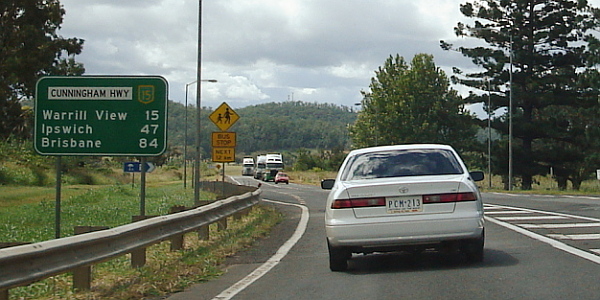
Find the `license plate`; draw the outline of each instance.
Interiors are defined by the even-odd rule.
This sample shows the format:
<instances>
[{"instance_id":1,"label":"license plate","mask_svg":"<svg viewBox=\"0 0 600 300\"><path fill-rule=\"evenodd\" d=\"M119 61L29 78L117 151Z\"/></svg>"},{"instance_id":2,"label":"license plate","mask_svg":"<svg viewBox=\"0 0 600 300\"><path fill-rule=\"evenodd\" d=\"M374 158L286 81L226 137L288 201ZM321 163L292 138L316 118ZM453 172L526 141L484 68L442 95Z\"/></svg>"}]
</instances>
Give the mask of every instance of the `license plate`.
<instances>
[{"instance_id":1,"label":"license plate","mask_svg":"<svg viewBox=\"0 0 600 300\"><path fill-rule=\"evenodd\" d=\"M416 197L394 197L386 198L386 203L387 213L405 213L422 212L423 210L422 200L420 196Z\"/></svg>"}]
</instances>

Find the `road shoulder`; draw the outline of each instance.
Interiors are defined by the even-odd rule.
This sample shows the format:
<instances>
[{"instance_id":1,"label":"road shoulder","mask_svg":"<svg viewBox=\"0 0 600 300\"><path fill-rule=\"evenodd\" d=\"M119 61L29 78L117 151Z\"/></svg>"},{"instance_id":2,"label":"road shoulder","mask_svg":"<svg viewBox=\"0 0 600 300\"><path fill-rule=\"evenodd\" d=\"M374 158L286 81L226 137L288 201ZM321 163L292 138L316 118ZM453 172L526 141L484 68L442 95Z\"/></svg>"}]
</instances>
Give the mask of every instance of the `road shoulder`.
<instances>
[{"instance_id":1,"label":"road shoulder","mask_svg":"<svg viewBox=\"0 0 600 300\"><path fill-rule=\"evenodd\" d=\"M284 215L282 222L274 226L270 234L266 237L255 242L255 244L248 248L235 254L234 256L227 258L222 267L225 273L217 278L209 281L196 284L182 292L171 295L162 299L176 300L193 299L203 300L208 299L212 299L223 291L242 279L268 260L292 235L296 229L301 216L301 209L297 207L286 205L279 205L263 201L262 205L269 205L274 207Z\"/></svg>"}]
</instances>

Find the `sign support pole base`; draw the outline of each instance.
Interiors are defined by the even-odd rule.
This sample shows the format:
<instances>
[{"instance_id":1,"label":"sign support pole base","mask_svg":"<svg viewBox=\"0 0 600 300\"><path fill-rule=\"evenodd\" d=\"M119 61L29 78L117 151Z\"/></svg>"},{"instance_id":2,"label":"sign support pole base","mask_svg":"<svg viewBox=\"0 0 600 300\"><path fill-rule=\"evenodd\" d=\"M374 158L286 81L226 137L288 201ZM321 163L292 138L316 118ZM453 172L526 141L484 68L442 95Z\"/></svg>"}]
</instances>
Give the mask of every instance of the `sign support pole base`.
<instances>
[{"instance_id":1,"label":"sign support pole base","mask_svg":"<svg viewBox=\"0 0 600 300\"><path fill-rule=\"evenodd\" d=\"M145 200L146 184L146 168L147 170L146 163L146 157L142 157L141 160L141 168L140 187L141 185L140 192L140 216L144 217L145 216L146 206Z\"/></svg>"},{"instance_id":2,"label":"sign support pole base","mask_svg":"<svg viewBox=\"0 0 600 300\"><path fill-rule=\"evenodd\" d=\"M56 156L56 162L55 166L56 170L56 185L55 208L55 238L57 239L61 237L61 190L62 180L61 175L62 163L61 156Z\"/></svg>"}]
</instances>

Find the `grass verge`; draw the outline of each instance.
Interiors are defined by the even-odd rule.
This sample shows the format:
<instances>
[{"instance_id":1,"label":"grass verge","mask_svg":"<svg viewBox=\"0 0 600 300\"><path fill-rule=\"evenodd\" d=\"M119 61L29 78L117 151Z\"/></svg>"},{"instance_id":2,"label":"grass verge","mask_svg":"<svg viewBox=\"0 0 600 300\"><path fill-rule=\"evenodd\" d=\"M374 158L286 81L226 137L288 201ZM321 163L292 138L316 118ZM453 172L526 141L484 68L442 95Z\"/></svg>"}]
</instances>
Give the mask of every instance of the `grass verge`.
<instances>
[{"instance_id":1,"label":"grass verge","mask_svg":"<svg viewBox=\"0 0 600 300\"><path fill-rule=\"evenodd\" d=\"M282 215L270 207L258 205L246 216L237 220L231 218L227 230L218 231L215 223L210 226L210 237L208 241L199 240L196 233L187 234L185 240L185 250L175 251L169 251L170 243L164 242L147 248L147 265L140 268L131 268L129 255L123 256L98 265L93 268L93 280L91 292L73 292L71 276L67 274L53 277L28 286L11 290L11 299L41 299L46 300L69 299L140 299L150 297L161 296L180 291L193 284L211 279L223 273L222 264L227 257L252 245L257 239L267 236L273 226L281 221Z\"/></svg>"},{"instance_id":2,"label":"grass verge","mask_svg":"<svg viewBox=\"0 0 600 300\"><path fill-rule=\"evenodd\" d=\"M67 189L67 192L63 194L61 202L61 237L73 235L75 226L105 226L114 227L130 223L132 216L140 214L139 188L126 185L102 186L93 186ZM43 188L31 189L31 198L24 197L19 200L6 201L2 203L12 202L12 206L0 206L0 219L4 222L0 223L0 242L36 242L53 239L55 235L55 205L54 194L50 197L47 193L52 191ZM178 183L165 185L147 186L146 191L146 215L164 215L168 213L171 206L177 205L192 206L193 189L182 189ZM208 193L202 193L202 199L211 200L215 196ZM2 187L1 191L7 189L10 191L11 187Z\"/></svg>"},{"instance_id":3,"label":"grass verge","mask_svg":"<svg viewBox=\"0 0 600 300\"><path fill-rule=\"evenodd\" d=\"M251 245L259 238L268 235L272 226L280 222L282 216L270 207L255 206L249 215L239 220L230 220L227 231L218 231L215 224L210 226L210 241L199 240L196 233L186 234L185 250L170 252L170 243L164 242L147 248L147 265L141 268L131 268L129 254L94 266L92 288L89 292L72 292L72 275L66 274L52 277L28 286L9 290L11 299L140 299L177 292L194 283L211 279L222 273L222 264L225 258ZM73 235L73 227L81 225L114 227L130 223L132 215L139 215L139 185L122 184L109 186L65 185L62 190L62 237ZM37 242L54 239L55 188L45 187L0 186L0 242ZM193 202L193 188L182 189L182 181L171 181L173 177L150 180L146 188L146 215L166 215L172 205L192 206ZM201 200L212 200L216 196L202 191Z\"/></svg>"}]
</instances>

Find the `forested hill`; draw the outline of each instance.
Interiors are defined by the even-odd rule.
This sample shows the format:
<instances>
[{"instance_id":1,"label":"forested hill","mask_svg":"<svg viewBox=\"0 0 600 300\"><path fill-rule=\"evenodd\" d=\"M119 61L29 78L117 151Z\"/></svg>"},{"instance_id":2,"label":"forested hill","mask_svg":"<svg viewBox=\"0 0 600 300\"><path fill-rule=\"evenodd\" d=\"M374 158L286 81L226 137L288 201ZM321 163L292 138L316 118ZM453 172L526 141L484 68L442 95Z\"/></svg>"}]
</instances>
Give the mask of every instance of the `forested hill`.
<instances>
[{"instance_id":1,"label":"forested hill","mask_svg":"<svg viewBox=\"0 0 600 300\"><path fill-rule=\"evenodd\" d=\"M310 103L298 101L289 102L269 103L234 109L241 118L229 130L237 133L237 141L236 154L252 154L258 152L296 150L300 148L311 149L317 148L322 149L347 148L349 141L347 127L354 122L356 115L351 108L328 104ZM181 103L170 102L169 113L169 144L175 148L181 148L184 140L185 108ZM202 126L205 136L202 140L202 148L205 153L210 153L210 132L219 131L207 117L213 110L204 108L202 112ZM195 108L191 107L188 110L188 150L189 152L195 143Z\"/></svg>"}]
</instances>

